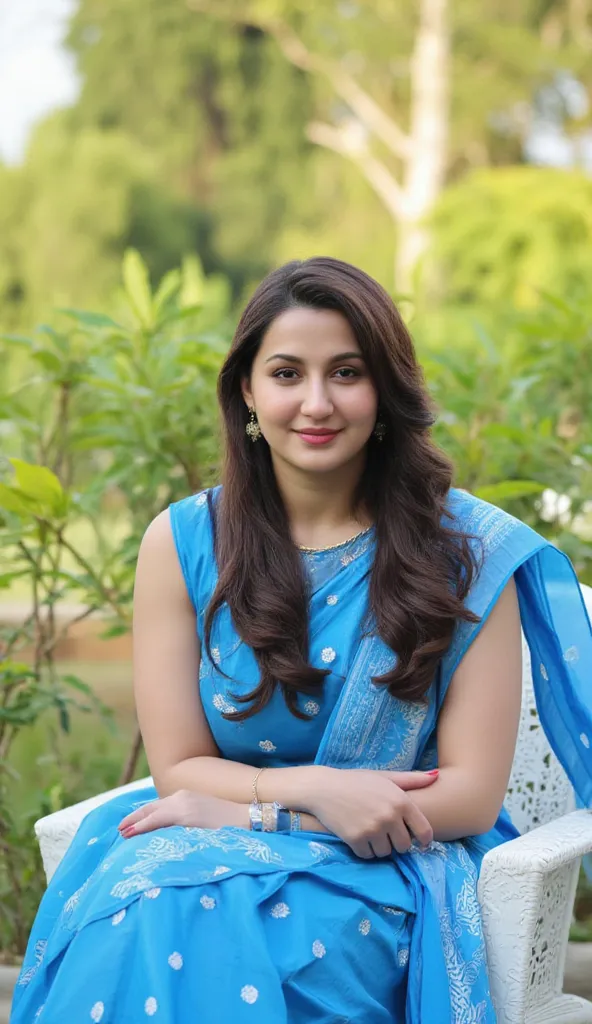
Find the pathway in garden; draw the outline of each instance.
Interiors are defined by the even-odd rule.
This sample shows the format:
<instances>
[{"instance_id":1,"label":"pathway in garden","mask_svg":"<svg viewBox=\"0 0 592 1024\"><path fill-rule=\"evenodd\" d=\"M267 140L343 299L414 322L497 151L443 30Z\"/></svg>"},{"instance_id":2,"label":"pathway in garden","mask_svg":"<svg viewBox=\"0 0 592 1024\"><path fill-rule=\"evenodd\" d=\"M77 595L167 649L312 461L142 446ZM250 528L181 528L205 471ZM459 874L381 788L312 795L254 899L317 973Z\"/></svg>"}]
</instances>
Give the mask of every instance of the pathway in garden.
<instances>
[{"instance_id":1,"label":"pathway in garden","mask_svg":"<svg viewBox=\"0 0 592 1024\"><path fill-rule=\"evenodd\" d=\"M568 954L564 988L565 992L579 995L592 1000L592 943L570 943L568 950ZM16 969L0 966L0 1024L8 1024L11 993L17 974Z\"/></svg>"}]
</instances>

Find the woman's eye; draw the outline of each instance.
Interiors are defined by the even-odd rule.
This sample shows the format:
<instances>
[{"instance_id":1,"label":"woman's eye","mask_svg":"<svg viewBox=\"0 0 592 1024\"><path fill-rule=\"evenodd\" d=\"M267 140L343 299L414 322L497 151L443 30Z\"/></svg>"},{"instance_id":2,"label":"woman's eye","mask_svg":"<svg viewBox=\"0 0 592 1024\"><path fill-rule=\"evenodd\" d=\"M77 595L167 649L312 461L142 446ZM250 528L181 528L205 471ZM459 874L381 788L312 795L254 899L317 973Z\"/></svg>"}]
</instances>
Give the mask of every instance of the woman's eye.
<instances>
[{"instance_id":1,"label":"woman's eye","mask_svg":"<svg viewBox=\"0 0 592 1024\"><path fill-rule=\"evenodd\" d=\"M283 380L293 380L297 374L295 370L287 368L285 369L281 369L275 372L273 375L276 379Z\"/></svg>"},{"instance_id":2,"label":"woman's eye","mask_svg":"<svg viewBox=\"0 0 592 1024\"><path fill-rule=\"evenodd\" d=\"M359 376L358 371L351 367L342 367L337 370L336 374L341 376L342 379L349 379L354 378Z\"/></svg>"}]
</instances>

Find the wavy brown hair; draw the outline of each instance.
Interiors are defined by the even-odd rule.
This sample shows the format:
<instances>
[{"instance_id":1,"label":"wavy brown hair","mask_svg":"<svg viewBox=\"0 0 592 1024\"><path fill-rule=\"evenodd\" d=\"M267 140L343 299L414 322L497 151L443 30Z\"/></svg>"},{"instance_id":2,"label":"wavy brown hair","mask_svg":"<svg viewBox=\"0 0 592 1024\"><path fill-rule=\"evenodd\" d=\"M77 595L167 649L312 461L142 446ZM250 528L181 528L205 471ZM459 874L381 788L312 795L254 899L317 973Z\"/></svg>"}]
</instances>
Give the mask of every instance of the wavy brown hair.
<instances>
[{"instance_id":1,"label":"wavy brown hair","mask_svg":"<svg viewBox=\"0 0 592 1024\"><path fill-rule=\"evenodd\" d=\"M277 485L268 445L263 437L254 445L244 430L249 416L241 390L265 333L277 316L293 307L340 311L352 327L378 393L380 417L388 429L383 443L369 439L365 466L354 497L355 510L363 509L375 523L376 552L369 582L369 614L365 629L375 628L399 659L391 672L371 680L405 701L423 701L458 620L479 621L462 603L479 568L468 536L443 523L443 516L453 519L445 507L454 466L429 436L436 416L410 336L390 296L373 278L351 265L325 256L287 263L264 278L244 310L219 378L218 391L226 438L223 485L215 511L216 554L219 570L218 582L206 613L205 635L208 652L214 615L224 602L228 604L237 633L255 654L260 670L260 683L249 694L233 698L249 706L225 716L242 721L265 707L279 684L289 710L297 717L308 718L298 707L297 694L318 695L328 671L309 665L307 593L300 553L291 538L287 514Z\"/></svg>"}]
</instances>

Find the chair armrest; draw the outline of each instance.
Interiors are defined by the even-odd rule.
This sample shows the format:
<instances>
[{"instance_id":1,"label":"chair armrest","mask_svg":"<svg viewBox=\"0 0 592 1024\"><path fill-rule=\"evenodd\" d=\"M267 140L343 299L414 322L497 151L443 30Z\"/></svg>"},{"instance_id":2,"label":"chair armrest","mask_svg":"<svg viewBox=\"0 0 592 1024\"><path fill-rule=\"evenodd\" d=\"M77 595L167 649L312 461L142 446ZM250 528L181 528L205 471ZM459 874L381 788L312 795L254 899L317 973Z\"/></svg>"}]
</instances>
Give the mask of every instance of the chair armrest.
<instances>
[{"instance_id":1,"label":"chair armrest","mask_svg":"<svg viewBox=\"0 0 592 1024\"><path fill-rule=\"evenodd\" d=\"M580 809L533 830L488 852L483 859L478 887L486 945L492 996L500 1024L541 1020L570 1020L566 1001L576 997L562 996L566 952L581 857L592 851L592 812ZM564 1004L563 1017L549 1016L549 1007Z\"/></svg>"},{"instance_id":2,"label":"chair armrest","mask_svg":"<svg viewBox=\"0 0 592 1024\"><path fill-rule=\"evenodd\" d=\"M108 791L46 816L38 820L33 827L39 843L46 877L49 882L73 839L82 821L90 811L118 795L152 785L152 778L148 777Z\"/></svg>"}]
</instances>

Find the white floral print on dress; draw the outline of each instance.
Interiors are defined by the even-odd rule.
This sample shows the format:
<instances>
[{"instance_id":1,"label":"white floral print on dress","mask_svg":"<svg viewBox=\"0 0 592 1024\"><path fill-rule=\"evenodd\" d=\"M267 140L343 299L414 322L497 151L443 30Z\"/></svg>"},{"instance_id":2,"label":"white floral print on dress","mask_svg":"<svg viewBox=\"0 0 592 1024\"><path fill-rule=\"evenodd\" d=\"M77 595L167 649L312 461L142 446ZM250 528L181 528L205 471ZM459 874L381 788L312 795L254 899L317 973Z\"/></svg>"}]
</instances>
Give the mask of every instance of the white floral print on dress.
<instances>
[{"instance_id":1,"label":"white floral print on dress","mask_svg":"<svg viewBox=\"0 0 592 1024\"><path fill-rule=\"evenodd\" d=\"M402 967L407 965L409 958L409 948L399 949L397 956L398 965Z\"/></svg>"},{"instance_id":2,"label":"white floral print on dress","mask_svg":"<svg viewBox=\"0 0 592 1024\"><path fill-rule=\"evenodd\" d=\"M334 649L330 647L327 647L322 650L321 654L321 658L324 663L329 664L333 662L336 657L336 653Z\"/></svg>"},{"instance_id":3,"label":"white floral print on dress","mask_svg":"<svg viewBox=\"0 0 592 1024\"><path fill-rule=\"evenodd\" d=\"M309 699L304 706L304 711L311 716L315 716L319 713L320 709L320 705L315 701Z\"/></svg>"},{"instance_id":4,"label":"white floral print on dress","mask_svg":"<svg viewBox=\"0 0 592 1024\"><path fill-rule=\"evenodd\" d=\"M579 738L581 742L587 750L590 748L590 742L589 738L586 733L581 733Z\"/></svg>"},{"instance_id":5,"label":"white floral print on dress","mask_svg":"<svg viewBox=\"0 0 592 1024\"><path fill-rule=\"evenodd\" d=\"M241 990L241 998L245 1002L249 1004L253 1004L258 1000L259 993L256 987L251 985L244 985Z\"/></svg>"},{"instance_id":6,"label":"white floral print on dress","mask_svg":"<svg viewBox=\"0 0 592 1024\"><path fill-rule=\"evenodd\" d=\"M276 751L277 747L269 740L261 740L259 744L260 749L268 753Z\"/></svg>"},{"instance_id":7,"label":"white floral print on dress","mask_svg":"<svg viewBox=\"0 0 592 1024\"><path fill-rule=\"evenodd\" d=\"M45 1004L42 1004L37 1010L35 1014L34 1021L37 1021L40 1017L43 1011Z\"/></svg>"},{"instance_id":8,"label":"white floral print on dress","mask_svg":"<svg viewBox=\"0 0 592 1024\"><path fill-rule=\"evenodd\" d=\"M145 1003L144 1008L146 1015L151 1016L155 1015L158 1009L157 999L152 996L147 998Z\"/></svg>"},{"instance_id":9,"label":"white floral print on dress","mask_svg":"<svg viewBox=\"0 0 592 1024\"><path fill-rule=\"evenodd\" d=\"M545 666L542 662L540 665L540 673L542 677L547 682L549 677Z\"/></svg>"},{"instance_id":10,"label":"white floral print on dress","mask_svg":"<svg viewBox=\"0 0 592 1024\"><path fill-rule=\"evenodd\" d=\"M87 845L90 846L94 844L98 841L98 837L94 836L89 839Z\"/></svg>"},{"instance_id":11,"label":"white floral print on dress","mask_svg":"<svg viewBox=\"0 0 592 1024\"><path fill-rule=\"evenodd\" d=\"M203 908L209 910L216 908L216 900L210 896L204 895L200 898L200 902Z\"/></svg>"},{"instance_id":12,"label":"white floral print on dress","mask_svg":"<svg viewBox=\"0 0 592 1024\"><path fill-rule=\"evenodd\" d=\"M198 507L202 507L207 501L207 493L201 492L195 499L195 505Z\"/></svg>"},{"instance_id":13,"label":"white floral print on dress","mask_svg":"<svg viewBox=\"0 0 592 1024\"><path fill-rule=\"evenodd\" d=\"M216 867L213 873L214 877L222 875L227 873L231 870L229 867L220 865Z\"/></svg>"},{"instance_id":14,"label":"white floral print on dress","mask_svg":"<svg viewBox=\"0 0 592 1024\"><path fill-rule=\"evenodd\" d=\"M333 606L337 604L339 599L338 595L332 594L327 597L326 602L329 606Z\"/></svg>"},{"instance_id":15,"label":"white floral print on dress","mask_svg":"<svg viewBox=\"0 0 592 1024\"><path fill-rule=\"evenodd\" d=\"M219 712L230 713L236 713L236 707L226 700L226 698L221 694L217 693L212 696L212 702L214 706Z\"/></svg>"},{"instance_id":16,"label":"white floral print on dress","mask_svg":"<svg viewBox=\"0 0 592 1024\"><path fill-rule=\"evenodd\" d=\"M99 1001L93 1005L91 1009L90 1014L91 1019L95 1022L100 1022L103 1016L104 1010L104 1006L103 1002Z\"/></svg>"},{"instance_id":17,"label":"white floral print on dress","mask_svg":"<svg viewBox=\"0 0 592 1024\"><path fill-rule=\"evenodd\" d=\"M313 942L312 949L313 955L319 959L325 956L326 950L324 944L318 939Z\"/></svg>"},{"instance_id":18,"label":"white floral print on dress","mask_svg":"<svg viewBox=\"0 0 592 1024\"><path fill-rule=\"evenodd\" d=\"M359 930L361 934L365 936L368 935L371 929L371 922L367 919L363 919L359 925Z\"/></svg>"},{"instance_id":19,"label":"white floral print on dress","mask_svg":"<svg viewBox=\"0 0 592 1024\"><path fill-rule=\"evenodd\" d=\"M115 926L119 925L126 915L126 909L122 909L113 915L112 920L112 925Z\"/></svg>"},{"instance_id":20,"label":"white floral print on dress","mask_svg":"<svg viewBox=\"0 0 592 1024\"><path fill-rule=\"evenodd\" d=\"M144 892L144 896L148 899L157 899L161 892L161 888L158 887L154 887L149 889Z\"/></svg>"},{"instance_id":21,"label":"white floral print on dress","mask_svg":"<svg viewBox=\"0 0 592 1024\"><path fill-rule=\"evenodd\" d=\"M221 659L220 652L218 647L211 648L211 653L212 659L215 664L220 664Z\"/></svg>"},{"instance_id":22,"label":"white floral print on dress","mask_svg":"<svg viewBox=\"0 0 592 1024\"><path fill-rule=\"evenodd\" d=\"M183 965L183 958L181 954L175 951L168 958L168 963L171 968L175 970L180 970Z\"/></svg>"},{"instance_id":23,"label":"white floral print on dress","mask_svg":"<svg viewBox=\"0 0 592 1024\"><path fill-rule=\"evenodd\" d=\"M281 902L276 904L272 907L270 912L272 917L279 919L281 918L285 918L290 915L290 908L285 902Z\"/></svg>"},{"instance_id":24,"label":"white floral print on dress","mask_svg":"<svg viewBox=\"0 0 592 1024\"><path fill-rule=\"evenodd\" d=\"M568 663L573 663L579 661L579 649L575 646L570 646L564 653L564 660Z\"/></svg>"}]
</instances>

